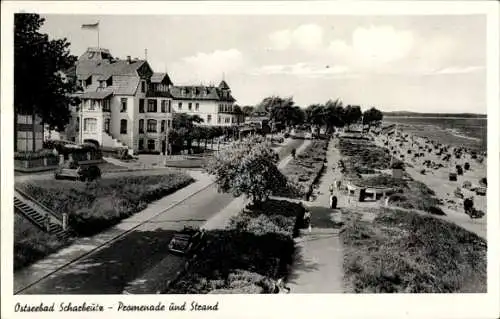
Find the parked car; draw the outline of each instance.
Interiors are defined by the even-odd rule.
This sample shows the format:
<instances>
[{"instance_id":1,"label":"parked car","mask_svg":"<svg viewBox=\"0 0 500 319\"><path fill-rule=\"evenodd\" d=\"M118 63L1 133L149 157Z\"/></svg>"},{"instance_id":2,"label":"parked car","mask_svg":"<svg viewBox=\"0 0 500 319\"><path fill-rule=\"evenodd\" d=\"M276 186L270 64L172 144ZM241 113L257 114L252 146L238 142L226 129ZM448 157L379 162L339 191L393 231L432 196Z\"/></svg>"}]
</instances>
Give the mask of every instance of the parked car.
<instances>
[{"instance_id":1,"label":"parked car","mask_svg":"<svg viewBox=\"0 0 500 319\"><path fill-rule=\"evenodd\" d=\"M99 167L95 165L89 165L85 166L80 166L76 168L59 168L55 173L55 179L70 179L82 181L92 181L97 179L101 177L101 171Z\"/></svg>"},{"instance_id":2,"label":"parked car","mask_svg":"<svg viewBox=\"0 0 500 319\"><path fill-rule=\"evenodd\" d=\"M204 237L204 231L198 228L189 227L185 227L180 231L176 232L168 245L169 252L185 255L189 254L197 249L201 244Z\"/></svg>"}]
</instances>

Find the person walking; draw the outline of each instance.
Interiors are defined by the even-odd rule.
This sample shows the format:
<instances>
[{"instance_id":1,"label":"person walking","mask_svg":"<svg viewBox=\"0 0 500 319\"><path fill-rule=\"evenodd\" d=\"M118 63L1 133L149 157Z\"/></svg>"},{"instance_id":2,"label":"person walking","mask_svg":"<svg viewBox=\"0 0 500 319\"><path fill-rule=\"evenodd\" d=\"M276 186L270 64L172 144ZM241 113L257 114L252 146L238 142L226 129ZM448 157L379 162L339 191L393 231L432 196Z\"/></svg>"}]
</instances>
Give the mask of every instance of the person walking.
<instances>
[{"instance_id":1,"label":"person walking","mask_svg":"<svg viewBox=\"0 0 500 319\"><path fill-rule=\"evenodd\" d=\"M337 207L337 201L338 201L337 197L332 194L331 193L330 200L330 208L332 209L336 209Z\"/></svg>"},{"instance_id":2,"label":"person walking","mask_svg":"<svg viewBox=\"0 0 500 319\"><path fill-rule=\"evenodd\" d=\"M312 229L311 228L311 212L308 210L307 210L304 215L304 224L308 229L309 233L310 233Z\"/></svg>"}]
</instances>

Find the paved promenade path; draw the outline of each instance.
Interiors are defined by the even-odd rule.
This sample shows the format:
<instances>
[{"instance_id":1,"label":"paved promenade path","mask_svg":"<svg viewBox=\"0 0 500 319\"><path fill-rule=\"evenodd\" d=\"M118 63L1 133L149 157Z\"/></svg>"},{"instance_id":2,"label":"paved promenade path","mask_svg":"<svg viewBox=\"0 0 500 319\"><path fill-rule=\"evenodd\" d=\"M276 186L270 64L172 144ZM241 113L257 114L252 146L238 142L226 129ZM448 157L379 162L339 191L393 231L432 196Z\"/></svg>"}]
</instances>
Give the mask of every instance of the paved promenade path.
<instances>
[{"instance_id":1,"label":"paved promenade path","mask_svg":"<svg viewBox=\"0 0 500 319\"><path fill-rule=\"evenodd\" d=\"M315 191L316 198L310 202L302 201L305 206L309 208L312 214L311 221L312 228L310 233L306 230L301 232L301 236L295 241L298 247L292 271L287 280L291 293L343 293L343 273L342 266L343 258L342 247L339 235L339 224L342 220L340 211L334 211L329 208L329 187L333 180L339 177L338 173L333 169L337 164L339 157L338 151L334 147L331 141L327 151L327 166L318 188ZM346 200L340 196L339 207L345 204Z\"/></svg>"},{"instance_id":2,"label":"paved promenade path","mask_svg":"<svg viewBox=\"0 0 500 319\"><path fill-rule=\"evenodd\" d=\"M175 231L182 229L185 225L202 226L211 221L212 225L220 224L226 218L219 217L220 223L211 218L221 213L230 214L240 211L238 200L233 198L231 194L218 193L216 187L209 176L201 172L190 171L197 181L187 187L148 205L146 209L132 216L106 231L88 238L80 238L72 245L31 265L14 273L14 292L24 294L120 294L127 285L160 262L164 262L166 258L170 258L168 264L172 266L172 273L184 264L183 258L171 255L168 251L167 246ZM299 147L303 144L304 140L291 140L282 147L289 151L280 152L281 165L288 160L291 149ZM157 170L160 175L163 170Z\"/></svg>"}]
</instances>

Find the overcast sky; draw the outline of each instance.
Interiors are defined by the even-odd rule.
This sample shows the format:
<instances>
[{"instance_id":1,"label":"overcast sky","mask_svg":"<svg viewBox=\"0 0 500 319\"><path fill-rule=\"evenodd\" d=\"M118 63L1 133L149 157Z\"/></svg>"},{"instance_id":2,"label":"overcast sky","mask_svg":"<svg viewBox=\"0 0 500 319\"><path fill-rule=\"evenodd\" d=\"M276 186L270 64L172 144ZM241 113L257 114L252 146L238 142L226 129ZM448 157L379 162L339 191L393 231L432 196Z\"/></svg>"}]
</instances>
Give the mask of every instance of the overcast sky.
<instances>
[{"instance_id":1,"label":"overcast sky","mask_svg":"<svg viewBox=\"0 0 500 319\"><path fill-rule=\"evenodd\" d=\"M109 49L115 57L124 58L129 55L143 59L147 48L148 61L156 72L168 72L175 84L219 83L224 75L240 105L253 105L270 95L293 96L297 105L304 106L339 98L346 104L360 105L364 108L374 106L385 111L403 110L423 112L463 112L486 113L486 19L482 16L291 16L127 16L44 15L46 22L42 30L53 37L66 37L71 43L71 53L80 56L88 46L97 46L97 32L81 30L81 24L100 21L100 46Z\"/></svg>"}]
</instances>

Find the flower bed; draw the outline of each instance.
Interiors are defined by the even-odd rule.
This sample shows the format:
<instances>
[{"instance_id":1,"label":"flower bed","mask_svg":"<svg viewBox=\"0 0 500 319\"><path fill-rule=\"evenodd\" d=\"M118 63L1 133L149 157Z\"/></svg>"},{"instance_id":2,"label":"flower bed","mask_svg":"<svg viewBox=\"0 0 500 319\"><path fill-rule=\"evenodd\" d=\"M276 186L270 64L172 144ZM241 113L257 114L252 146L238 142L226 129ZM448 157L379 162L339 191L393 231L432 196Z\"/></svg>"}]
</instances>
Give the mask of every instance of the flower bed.
<instances>
[{"instance_id":1,"label":"flower bed","mask_svg":"<svg viewBox=\"0 0 500 319\"><path fill-rule=\"evenodd\" d=\"M349 160L344 162L344 168L346 172L352 172L362 174L366 174L375 173L375 170L381 170L388 169L391 161L391 156L386 149L376 146L372 142L362 141L355 141L347 139L340 139L337 146L339 149L342 156L350 158Z\"/></svg>"},{"instance_id":2,"label":"flower bed","mask_svg":"<svg viewBox=\"0 0 500 319\"><path fill-rule=\"evenodd\" d=\"M326 152L328 141L322 140L314 140L305 150L294 159L292 159L288 165L283 169L283 174L293 182L300 190L297 194L292 194L285 191L276 194L274 195L281 196L297 197L293 195L297 195L300 197L308 196L312 191L312 187L319 179L324 169L324 162L326 158Z\"/></svg>"},{"instance_id":3,"label":"flower bed","mask_svg":"<svg viewBox=\"0 0 500 319\"><path fill-rule=\"evenodd\" d=\"M103 179L89 183L76 183L72 181L50 180L40 180L17 184L15 185L39 202L51 209L56 213L69 212L69 225L80 235L86 236L94 234L117 223L121 220L133 214L146 208L147 204L188 185L193 181L192 177L179 173L170 173L165 175L135 176Z\"/></svg>"},{"instance_id":4,"label":"flower bed","mask_svg":"<svg viewBox=\"0 0 500 319\"><path fill-rule=\"evenodd\" d=\"M189 269L169 286L167 293L187 294L214 293L271 293L274 288L274 283L277 279L287 275L288 265L291 264L294 251L293 233L299 220L303 219L304 209L301 205L285 201L268 200L259 207L251 207L232 219L230 225L225 230L207 231L206 235L209 243L191 262Z\"/></svg>"}]
</instances>

